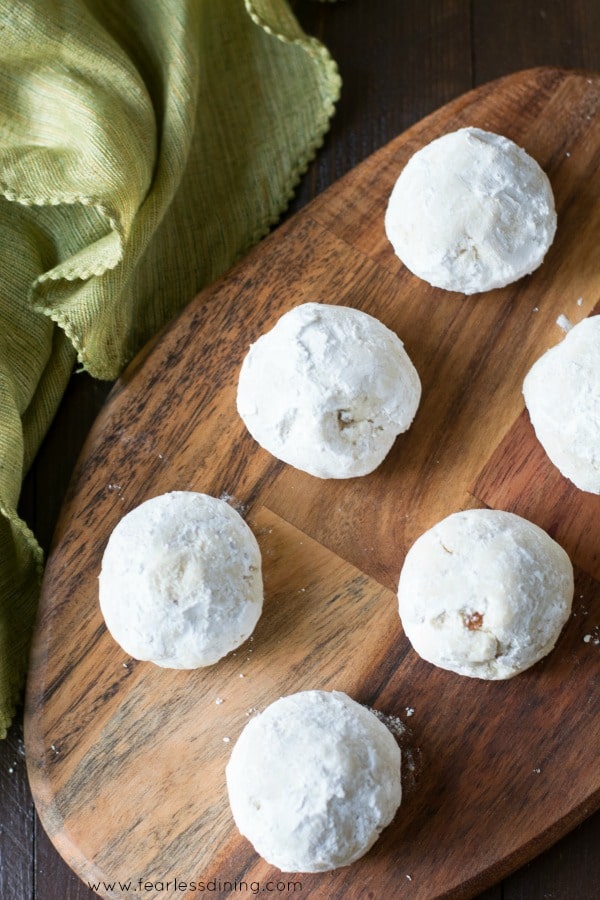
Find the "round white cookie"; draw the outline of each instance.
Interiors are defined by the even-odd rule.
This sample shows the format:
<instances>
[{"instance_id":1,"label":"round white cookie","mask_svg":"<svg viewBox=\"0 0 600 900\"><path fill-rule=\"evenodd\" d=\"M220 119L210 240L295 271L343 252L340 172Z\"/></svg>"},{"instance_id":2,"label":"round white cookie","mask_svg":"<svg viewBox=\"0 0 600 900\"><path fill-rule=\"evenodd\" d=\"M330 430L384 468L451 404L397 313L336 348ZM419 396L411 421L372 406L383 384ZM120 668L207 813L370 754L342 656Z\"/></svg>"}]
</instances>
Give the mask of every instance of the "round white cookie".
<instances>
[{"instance_id":1,"label":"round white cookie","mask_svg":"<svg viewBox=\"0 0 600 900\"><path fill-rule=\"evenodd\" d=\"M374 317L352 308L307 302L285 313L270 330L251 345L240 371L237 394L237 409L249 432L260 445L278 459L319 478L347 478L369 474L383 461L398 434L408 430L419 405L421 390L419 377L399 337Z\"/></svg>"},{"instance_id":2,"label":"round white cookie","mask_svg":"<svg viewBox=\"0 0 600 900\"><path fill-rule=\"evenodd\" d=\"M600 314L583 320L570 329L563 341L543 354L531 368L524 381L523 392L529 415L537 437L549 458L564 476L572 481L580 490L600 494Z\"/></svg>"},{"instance_id":3,"label":"round white cookie","mask_svg":"<svg viewBox=\"0 0 600 900\"><path fill-rule=\"evenodd\" d=\"M570 613L574 587L572 566L566 552L538 526L512 513L486 509L472 509L449 515L419 537L407 554L401 572L398 591L400 617L405 632L416 652L427 661L462 675L492 680L507 679L535 664L552 649Z\"/></svg>"},{"instance_id":4,"label":"round white cookie","mask_svg":"<svg viewBox=\"0 0 600 900\"><path fill-rule=\"evenodd\" d=\"M237 512L224 501L201 493L174 491L147 500L123 517L112 532L103 556L99 584L100 607L109 631L120 646L133 658L151 661L161 667L187 669L210 665L237 647L250 636L261 614L263 598L260 550L252 531Z\"/></svg>"},{"instance_id":5,"label":"round white cookie","mask_svg":"<svg viewBox=\"0 0 600 900\"><path fill-rule=\"evenodd\" d=\"M376 716L343 693L312 690L283 697L248 722L235 745L226 768L227 786L231 808L237 827L264 859L284 872L321 872L350 864L366 853L393 818L401 801L401 752L389 730Z\"/></svg>"},{"instance_id":6,"label":"round white cookie","mask_svg":"<svg viewBox=\"0 0 600 900\"><path fill-rule=\"evenodd\" d=\"M415 153L402 171L391 193L385 217L386 233L396 253L409 270L434 286L466 294L472 294L505 286L530 273L540 265L553 240L556 228L556 216L552 189L547 176L534 159L508 138L476 128L470 127L441 136Z\"/></svg>"}]
</instances>

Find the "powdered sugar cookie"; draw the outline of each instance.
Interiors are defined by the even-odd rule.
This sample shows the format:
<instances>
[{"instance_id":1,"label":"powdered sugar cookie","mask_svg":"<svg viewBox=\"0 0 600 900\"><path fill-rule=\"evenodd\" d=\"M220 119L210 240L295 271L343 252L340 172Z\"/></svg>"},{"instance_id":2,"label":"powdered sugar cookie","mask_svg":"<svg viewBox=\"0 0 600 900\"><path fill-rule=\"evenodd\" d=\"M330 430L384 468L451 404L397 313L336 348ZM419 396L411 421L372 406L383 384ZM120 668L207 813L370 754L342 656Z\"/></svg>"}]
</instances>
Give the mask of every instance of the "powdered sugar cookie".
<instances>
[{"instance_id":1,"label":"powdered sugar cookie","mask_svg":"<svg viewBox=\"0 0 600 900\"><path fill-rule=\"evenodd\" d=\"M417 653L428 662L463 675L493 680L509 678L533 665L552 650L570 613L573 594L573 570L567 553L538 526L512 513L486 509L470 509L450 515L421 535L407 553L400 576L398 591L400 617L406 634Z\"/></svg>"},{"instance_id":2,"label":"powdered sugar cookie","mask_svg":"<svg viewBox=\"0 0 600 900\"><path fill-rule=\"evenodd\" d=\"M385 217L385 230L396 254L414 274L437 287L466 294L472 294L505 286L534 271L541 263L554 238L556 221L553 193L548 178L535 160L508 138L476 128L468 127L442 136L415 153L399 176L390 197Z\"/></svg>"},{"instance_id":3,"label":"powdered sugar cookie","mask_svg":"<svg viewBox=\"0 0 600 900\"><path fill-rule=\"evenodd\" d=\"M562 474L582 490L600 494L600 316L596 315L583 320L569 330L563 341L543 354L531 368L524 381L523 392L529 415L537 437L549 458Z\"/></svg>"},{"instance_id":4,"label":"powdered sugar cookie","mask_svg":"<svg viewBox=\"0 0 600 900\"><path fill-rule=\"evenodd\" d=\"M185 669L213 664L249 637L261 615L263 596L260 551L253 533L238 513L224 501L200 493L176 491L152 498L130 511L113 530L104 553L99 581L100 606L108 629L123 649L136 659L149 660L162 667Z\"/></svg>"},{"instance_id":5,"label":"powdered sugar cookie","mask_svg":"<svg viewBox=\"0 0 600 900\"><path fill-rule=\"evenodd\" d=\"M306 302L284 314L270 331L262 336L251 346L240 371L236 406L248 430L259 444L277 458L320 478L346 478L368 474L380 464L389 451L397 435L408 429L419 405L421 390L419 377L399 337L374 317L353 308Z\"/></svg>"},{"instance_id":6,"label":"powdered sugar cookie","mask_svg":"<svg viewBox=\"0 0 600 900\"><path fill-rule=\"evenodd\" d=\"M389 730L376 716L343 693L312 690L301 692L279 699L246 725L234 747L226 769L227 786L231 808L237 827L265 860L285 872L320 872L348 865L365 854L395 815L401 799L400 750Z\"/></svg>"}]
</instances>

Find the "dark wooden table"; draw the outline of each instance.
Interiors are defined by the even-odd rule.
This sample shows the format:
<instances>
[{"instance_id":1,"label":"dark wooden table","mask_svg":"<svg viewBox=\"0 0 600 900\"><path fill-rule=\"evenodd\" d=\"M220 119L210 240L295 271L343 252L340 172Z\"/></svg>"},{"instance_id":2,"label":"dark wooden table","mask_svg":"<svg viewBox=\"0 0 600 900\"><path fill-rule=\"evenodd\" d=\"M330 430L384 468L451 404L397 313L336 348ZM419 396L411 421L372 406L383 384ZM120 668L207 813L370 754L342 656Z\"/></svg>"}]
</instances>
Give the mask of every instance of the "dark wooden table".
<instances>
[{"instance_id":1,"label":"dark wooden table","mask_svg":"<svg viewBox=\"0 0 600 900\"><path fill-rule=\"evenodd\" d=\"M600 71L600 0L407 0L347 0L333 5L300 0L294 6L304 28L324 41L339 64L344 83L343 94L325 144L303 180L288 214L304 205L344 173L420 118L472 87L513 71L546 64ZM20 714L7 739L0 744L0 900L82 900L93 895L58 856L37 820L27 782ZM63 403L24 486L21 511L47 550L70 473L89 429L111 386L80 374L73 376ZM518 871L480 895L479 900L593 900L600 897L600 812L595 813L566 837Z\"/></svg>"}]
</instances>

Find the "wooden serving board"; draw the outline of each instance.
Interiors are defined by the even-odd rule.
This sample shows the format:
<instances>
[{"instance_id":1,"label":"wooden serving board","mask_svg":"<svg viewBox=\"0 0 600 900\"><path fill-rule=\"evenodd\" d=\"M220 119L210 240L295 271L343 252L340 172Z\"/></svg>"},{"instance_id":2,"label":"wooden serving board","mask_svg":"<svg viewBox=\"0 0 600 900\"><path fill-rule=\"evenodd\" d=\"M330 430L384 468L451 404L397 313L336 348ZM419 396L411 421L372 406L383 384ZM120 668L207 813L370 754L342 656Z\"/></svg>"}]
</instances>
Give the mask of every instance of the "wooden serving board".
<instances>
[{"instance_id":1,"label":"wooden serving board","mask_svg":"<svg viewBox=\"0 0 600 900\"><path fill-rule=\"evenodd\" d=\"M30 780L40 817L58 850L85 882L156 882L146 897L197 897L200 881L217 895L240 894L235 883L301 882L303 898L469 897L539 852L597 808L600 800L598 667L600 658L600 498L578 491L553 468L536 441L520 395L523 377L535 359L563 336L555 321L563 313L574 322L600 309L600 77L541 68L507 77L469 93L425 119L372 156L273 233L220 281L200 295L118 381L84 448L61 516L47 568L33 650L26 709L26 744ZM232 823L223 773L232 745L251 715L284 694L308 688L337 689L395 719L404 751L404 800L395 820L367 855L351 867L320 875L282 875L259 858ZM412 428L397 440L385 463L369 477L342 481L320 481L274 460L251 440L235 411L238 368L249 345L293 305L313 300L355 306L376 316L400 335L422 378L423 399ZM541 525L568 550L577 572L573 612L551 656L509 682L487 683L436 669L418 658L400 628L395 591L405 552L420 533L453 510L484 505L516 511ZM129 659L107 633L97 603L97 578L107 537L122 515L148 497L173 489L195 490L229 498L255 531L263 553L265 608L252 640L212 668L189 672L169 671ZM469 298L435 289L412 276L395 257L384 233L383 216L392 184L412 153L437 136L467 124L503 133L527 149L548 172L555 192L559 223L556 239L541 269L508 288ZM131 897L117 885L105 896Z\"/></svg>"}]
</instances>

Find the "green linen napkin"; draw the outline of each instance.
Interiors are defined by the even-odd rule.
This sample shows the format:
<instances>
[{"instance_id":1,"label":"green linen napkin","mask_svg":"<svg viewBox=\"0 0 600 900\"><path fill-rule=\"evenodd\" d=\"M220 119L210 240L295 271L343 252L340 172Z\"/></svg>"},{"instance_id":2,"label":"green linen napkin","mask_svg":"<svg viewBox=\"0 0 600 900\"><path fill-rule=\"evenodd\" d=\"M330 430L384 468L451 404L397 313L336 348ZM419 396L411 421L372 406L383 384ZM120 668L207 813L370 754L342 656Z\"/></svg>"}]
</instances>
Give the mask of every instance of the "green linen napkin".
<instances>
[{"instance_id":1,"label":"green linen napkin","mask_svg":"<svg viewBox=\"0 0 600 900\"><path fill-rule=\"evenodd\" d=\"M304 34L284 0L0 0L0 547L0 735L5 735L22 687L43 562L39 545L16 511L22 481L61 399L75 361L97 378L114 379L138 348L171 316L265 234L289 201L295 184L322 141L339 94L340 80L335 64L322 44Z\"/></svg>"}]
</instances>

